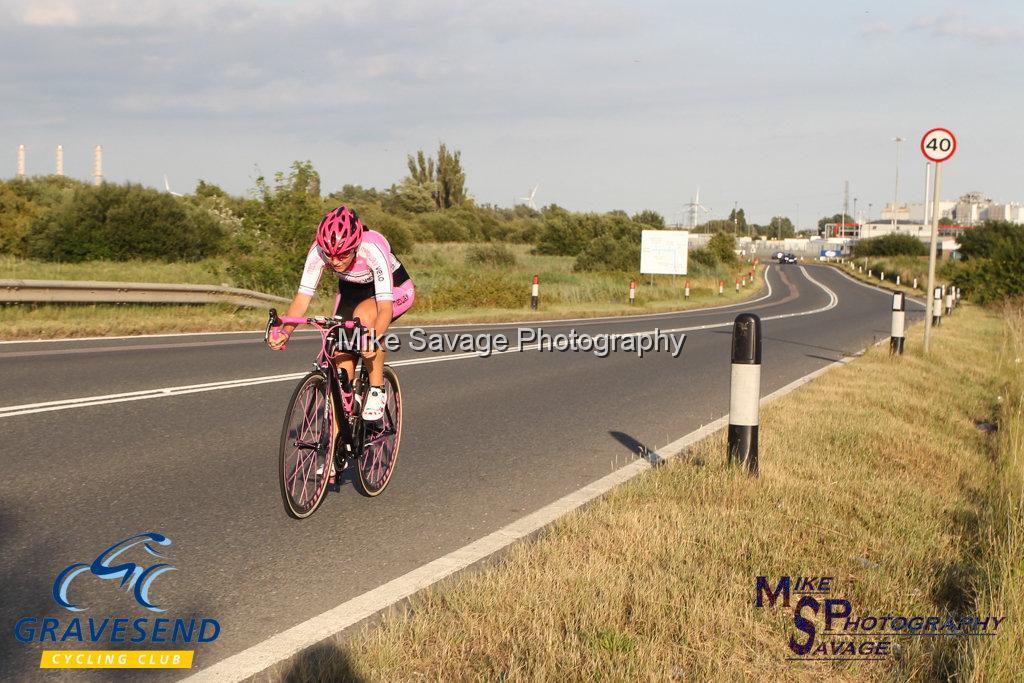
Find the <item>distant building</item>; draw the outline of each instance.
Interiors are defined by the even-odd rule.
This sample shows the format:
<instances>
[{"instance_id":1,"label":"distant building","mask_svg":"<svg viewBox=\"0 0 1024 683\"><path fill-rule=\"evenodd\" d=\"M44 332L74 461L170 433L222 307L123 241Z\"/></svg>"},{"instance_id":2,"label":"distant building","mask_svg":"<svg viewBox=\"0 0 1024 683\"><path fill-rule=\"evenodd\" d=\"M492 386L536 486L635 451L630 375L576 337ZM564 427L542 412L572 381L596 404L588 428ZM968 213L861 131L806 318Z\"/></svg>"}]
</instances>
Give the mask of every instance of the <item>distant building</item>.
<instances>
[{"instance_id":1,"label":"distant building","mask_svg":"<svg viewBox=\"0 0 1024 683\"><path fill-rule=\"evenodd\" d=\"M998 203L978 192L970 192L953 201L944 200L940 202L940 219L947 218L962 226L968 227L977 225L987 220L1001 220L1024 225L1024 205L1018 202L1004 204ZM890 203L883 208L878 224L895 218L899 222L922 223L924 219L924 203L902 203L894 205Z\"/></svg>"}]
</instances>

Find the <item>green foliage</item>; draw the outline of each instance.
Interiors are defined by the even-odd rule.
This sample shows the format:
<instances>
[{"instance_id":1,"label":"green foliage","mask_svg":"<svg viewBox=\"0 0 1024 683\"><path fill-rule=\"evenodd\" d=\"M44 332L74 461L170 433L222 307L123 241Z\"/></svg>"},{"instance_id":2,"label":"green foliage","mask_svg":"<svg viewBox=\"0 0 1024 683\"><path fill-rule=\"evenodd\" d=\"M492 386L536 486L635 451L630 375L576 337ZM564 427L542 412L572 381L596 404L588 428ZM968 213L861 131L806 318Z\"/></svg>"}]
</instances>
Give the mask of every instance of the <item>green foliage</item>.
<instances>
[{"instance_id":1,"label":"green foliage","mask_svg":"<svg viewBox=\"0 0 1024 683\"><path fill-rule=\"evenodd\" d=\"M95 187L82 183L62 188L58 194L42 193L56 202L40 213L24 241L24 254L36 259L75 262L97 259L121 261L136 258L150 258L172 261L178 260L193 261L215 254L219 250L224 234L222 226L208 211L168 194L138 185L118 185L107 183Z\"/></svg>"},{"instance_id":2,"label":"green foliage","mask_svg":"<svg viewBox=\"0 0 1024 683\"><path fill-rule=\"evenodd\" d=\"M467 252L466 261L470 264L482 265L503 268L515 266L517 262L515 255L508 247L497 243L485 243L470 246Z\"/></svg>"},{"instance_id":3,"label":"green foliage","mask_svg":"<svg viewBox=\"0 0 1024 683\"><path fill-rule=\"evenodd\" d=\"M735 228L739 234L745 234L749 228L745 216L745 211L741 208L739 209L734 209L729 213L728 221L734 224Z\"/></svg>"},{"instance_id":4,"label":"green foliage","mask_svg":"<svg viewBox=\"0 0 1024 683\"><path fill-rule=\"evenodd\" d=\"M406 162L410 173L407 183L403 182L406 201L421 207L426 205L423 200L424 192L431 197L436 209L448 209L460 206L466 202L465 185L465 173L461 165L461 151L449 151L445 143L440 143L436 161L426 156L420 149L415 156L409 155ZM417 192L412 189L419 188Z\"/></svg>"},{"instance_id":5,"label":"green foliage","mask_svg":"<svg viewBox=\"0 0 1024 683\"><path fill-rule=\"evenodd\" d=\"M688 260L690 264L702 266L708 269L714 269L718 264L718 260L716 254L706 247L690 249L688 255Z\"/></svg>"},{"instance_id":6,"label":"green foliage","mask_svg":"<svg viewBox=\"0 0 1024 683\"><path fill-rule=\"evenodd\" d=\"M964 261L954 267L952 279L955 285L960 286L967 295L981 303L992 303L1024 295L1024 227L1003 221L987 221L981 227L966 232L960 239Z\"/></svg>"},{"instance_id":7,"label":"green foliage","mask_svg":"<svg viewBox=\"0 0 1024 683\"><path fill-rule=\"evenodd\" d=\"M537 244L537 252L541 254L576 256L583 250L589 242L602 233L601 215L593 213L586 214L572 213L552 203L542 211L543 222Z\"/></svg>"},{"instance_id":8,"label":"green foliage","mask_svg":"<svg viewBox=\"0 0 1024 683\"><path fill-rule=\"evenodd\" d=\"M0 253L4 254L23 255L25 247L25 239L29 233L31 226L41 210L38 205L12 188L10 183L0 183Z\"/></svg>"},{"instance_id":9,"label":"green foliage","mask_svg":"<svg viewBox=\"0 0 1024 683\"><path fill-rule=\"evenodd\" d=\"M643 210L632 217L633 221L641 224L650 228L661 229L665 229L665 221L663 216L658 212L651 210Z\"/></svg>"},{"instance_id":10,"label":"green foliage","mask_svg":"<svg viewBox=\"0 0 1024 683\"><path fill-rule=\"evenodd\" d=\"M774 239L782 239L794 237L796 233L795 228L791 221L788 217L780 216L773 217L768 225L763 227L764 234Z\"/></svg>"},{"instance_id":11,"label":"green foliage","mask_svg":"<svg viewBox=\"0 0 1024 683\"><path fill-rule=\"evenodd\" d=\"M910 235L896 234L890 234L879 237L859 240L854 248L853 255L857 257L882 256L920 256L927 255L928 249L919 239Z\"/></svg>"},{"instance_id":12,"label":"green foliage","mask_svg":"<svg viewBox=\"0 0 1024 683\"><path fill-rule=\"evenodd\" d=\"M722 232L718 232L709 241L707 248L715 257L719 263L729 266L735 266L738 262L735 250L735 239L733 235Z\"/></svg>"}]
</instances>

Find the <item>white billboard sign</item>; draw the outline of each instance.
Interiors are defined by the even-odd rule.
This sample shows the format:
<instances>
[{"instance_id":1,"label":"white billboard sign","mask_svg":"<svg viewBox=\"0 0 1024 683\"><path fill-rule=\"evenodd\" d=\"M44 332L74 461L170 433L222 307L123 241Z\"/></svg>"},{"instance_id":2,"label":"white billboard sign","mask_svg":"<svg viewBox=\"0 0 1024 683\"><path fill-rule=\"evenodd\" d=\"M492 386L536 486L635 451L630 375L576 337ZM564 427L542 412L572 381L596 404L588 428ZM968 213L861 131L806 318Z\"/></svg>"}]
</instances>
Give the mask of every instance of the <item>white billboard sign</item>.
<instances>
[{"instance_id":1,"label":"white billboard sign","mask_svg":"<svg viewBox=\"0 0 1024 683\"><path fill-rule=\"evenodd\" d=\"M683 275L687 274L688 256L688 231L654 230L643 230L641 236L641 247L640 270L641 274L662 274Z\"/></svg>"}]
</instances>

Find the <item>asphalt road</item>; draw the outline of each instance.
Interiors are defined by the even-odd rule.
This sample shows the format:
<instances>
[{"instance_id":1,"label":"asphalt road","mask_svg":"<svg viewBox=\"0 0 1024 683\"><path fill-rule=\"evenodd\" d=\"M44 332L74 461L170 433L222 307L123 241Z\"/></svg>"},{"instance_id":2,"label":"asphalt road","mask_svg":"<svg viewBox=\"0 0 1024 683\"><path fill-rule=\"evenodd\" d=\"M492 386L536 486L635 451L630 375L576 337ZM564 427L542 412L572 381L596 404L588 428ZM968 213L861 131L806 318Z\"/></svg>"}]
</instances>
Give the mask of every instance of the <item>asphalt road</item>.
<instances>
[{"instance_id":1,"label":"asphalt road","mask_svg":"<svg viewBox=\"0 0 1024 683\"><path fill-rule=\"evenodd\" d=\"M826 266L770 266L769 287L752 302L711 310L628 318L528 324L551 333L621 333L713 326L689 331L682 356L617 352L601 359L591 353L530 351L420 363L442 355L410 352L408 330L398 330L406 348L388 358L398 363L405 396L406 421L398 469L386 493L377 499L361 498L350 483L329 496L315 516L301 523L286 517L279 497L276 467L279 432L294 378L134 401L118 394L305 372L316 353L319 337L298 336L284 353L271 353L256 334L200 335L0 345L2 459L4 474L0 488L0 678L15 680L61 677L81 679L175 678L175 673L98 671L39 672L42 649L115 649L110 644L18 642L14 624L23 617L61 619L58 636L72 617L212 617L222 626L217 641L196 646L195 669L207 666L485 535L608 473L616 463L625 464L640 444L654 449L727 413L729 400L729 325L738 312L755 312L764 318L763 394L889 335L889 295L853 282ZM57 574L72 562L90 562L109 545L145 530L169 536L172 571L156 579L149 596L168 611L159 616L137 605L128 592L86 573L75 580L71 594L86 610L74 614L58 606L50 594ZM439 332L503 333L515 340L517 324L427 328ZM50 410L37 404L99 396L110 402ZM145 564L146 554L130 557Z\"/></svg>"}]
</instances>

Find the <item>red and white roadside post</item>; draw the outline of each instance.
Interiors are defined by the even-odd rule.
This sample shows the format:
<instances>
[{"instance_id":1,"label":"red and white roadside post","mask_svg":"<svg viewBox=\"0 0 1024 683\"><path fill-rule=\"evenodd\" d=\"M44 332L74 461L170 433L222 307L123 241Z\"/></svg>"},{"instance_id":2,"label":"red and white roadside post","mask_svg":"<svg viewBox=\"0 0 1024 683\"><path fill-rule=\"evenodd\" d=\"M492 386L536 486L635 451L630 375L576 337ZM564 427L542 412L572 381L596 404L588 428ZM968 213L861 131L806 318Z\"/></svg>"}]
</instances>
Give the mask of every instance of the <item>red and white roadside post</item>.
<instances>
[{"instance_id":1,"label":"red and white roadside post","mask_svg":"<svg viewBox=\"0 0 1024 683\"><path fill-rule=\"evenodd\" d=\"M724 280L719 280L718 292L719 296L723 296L724 290Z\"/></svg>"},{"instance_id":2,"label":"red and white roadside post","mask_svg":"<svg viewBox=\"0 0 1024 683\"><path fill-rule=\"evenodd\" d=\"M539 276L535 275L532 282L531 299L531 308L535 310L539 307Z\"/></svg>"},{"instance_id":3,"label":"red and white roadside post","mask_svg":"<svg viewBox=\"0 0 1024 683\"><path fill-rule=\"evenodd\" d=\"M919 289L918 288L918 279L916 278L914 278L912 288L915 290Z\"/></svg>"},{"instance_id":4,"label":"red and white roadside post","mask_svg":"<svg viewBox=\"0 0 1024 683\"><path fill-rule=\"evenodd\" d=\"M948 129L937 127L928 131L922 136L920 147L922 153L934 167L934 176L931 218L932 222L929 252L929 262L927 290L930 295L937 290L935 286L935 277L939 212L939 206L941 194L941 174L943 163L951 158L956 150L957 144L955 135ZM927 298L928 309L925 318L924 351L926 355L929 351L932 325L940 323L942 311L942 300L932 295Z\"/></svg>"},{"instance_id":5,"label":"red and white roadside post","mask_svg":"<svg viewBox=\"0 0 1024 683\"><path fill-rule=\"evenodd\" d=\"M631 280L629 284L629 304L633 305L635 301L636 288L636 284L635 280Z\"/></svg>"},{"instance_id":6,"label":"red and white roadside post","mask_svg":"<svg viewBox=\"0 0 1024 683\"><path fill-rule=\"evenodd\" d=\"M945 301L945 314L948 316L951 316L954 304L954 287L951 285L946 288Z\"/></svg>"},{"instance_id":7,"label":"red and white roadside post","mask_svg":"<svg viewBox=\"0 0 1024 683\"><path fill-rule=\"evenodd\" d=\"M686 281L685 279L684 294L684 299L688 301L690 294L690 284L688 278Z\"/></svg>"},{"instance_id":8,"label":"red and white roadside post","mask_svg":"<svg viewBox=\"0 0 1024 683\"><path fill-rule=\"evenodd\" d=\"M735 289L736 293L739 293L740 289L740 281L738 278L735 283Z\"/></svg>"}]
</instances>

